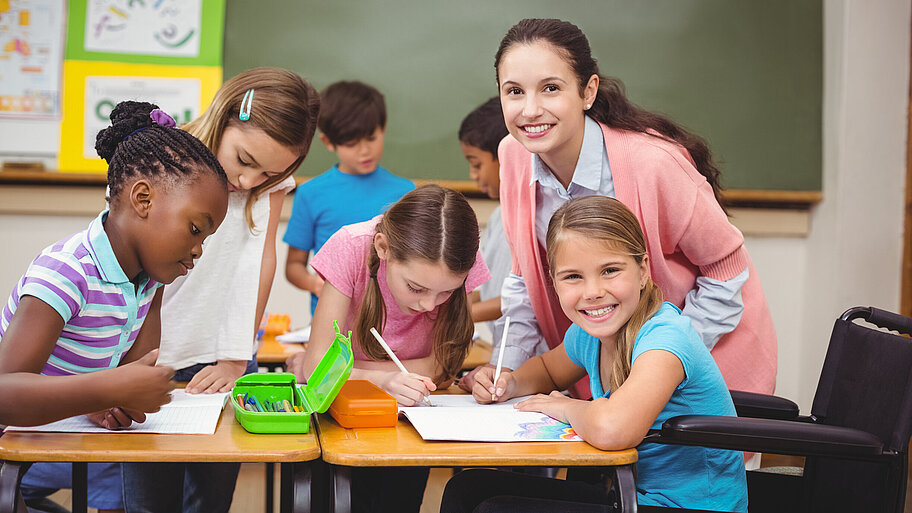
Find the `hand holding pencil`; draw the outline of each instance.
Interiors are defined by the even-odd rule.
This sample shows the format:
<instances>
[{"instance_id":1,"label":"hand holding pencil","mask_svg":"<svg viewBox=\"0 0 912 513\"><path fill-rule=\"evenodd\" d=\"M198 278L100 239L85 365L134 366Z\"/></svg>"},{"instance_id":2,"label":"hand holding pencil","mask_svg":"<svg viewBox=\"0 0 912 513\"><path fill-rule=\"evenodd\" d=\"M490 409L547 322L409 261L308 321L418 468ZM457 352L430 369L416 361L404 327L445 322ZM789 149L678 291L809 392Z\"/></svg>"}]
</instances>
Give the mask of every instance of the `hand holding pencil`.
<instances>
[{"instance_id":1,"label":"hand holding pencil","mask_svg":"<svg viewBox=\"0 0 912 513\"><path fill-rule=\"evenodd\" d=\"M381 346L386 352L390 358L396 365L404 376L409 377L415 376L421 378L420 380L424 385L426 392L430 392L431 388L426 386L424 382L427 378L412 374L407 370L379 333L375 328L371 328L370 332L376 339ZM427 393L423 393L424 400L428 406L433 406ZM430 386L434 386L432 382Z\"/></svg>"}]
</instances>

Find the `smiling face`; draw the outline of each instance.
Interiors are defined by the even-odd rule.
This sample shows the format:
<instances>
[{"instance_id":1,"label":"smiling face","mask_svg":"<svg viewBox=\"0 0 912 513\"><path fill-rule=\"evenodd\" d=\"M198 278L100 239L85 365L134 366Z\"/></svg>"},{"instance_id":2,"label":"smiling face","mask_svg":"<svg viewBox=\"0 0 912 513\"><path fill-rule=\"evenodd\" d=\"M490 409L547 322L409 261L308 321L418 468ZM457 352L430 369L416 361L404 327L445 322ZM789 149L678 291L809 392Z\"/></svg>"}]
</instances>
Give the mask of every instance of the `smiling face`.
<instances>
[{"instance_id":1,"label":"smiling face","mask_svg":"<svg viewBox=\"0 0 912 513\"><path fill-rule=\"evenodd\" d=\"M329 150L336 153L339 160L338 166L341 171L354 175L363 175L371 173L376 169L383 154L385 129L378 126L371 134L363 138L336 145L332 144L327 137L321 133L321 140Z\"/></svg>"},{"instance_id":2,"label":"smiling face","mask_svg":"<svg viewBox=\"0 0 912 513\"><path fill-rule=\"evenodd\" d=\"M496 155L464 142L460 142L461 149L465 157L469 164L469 175L476 183L481 191L486 194L491 198L495 199L499 198L499 187L500 183L499 172L499 162L496 157Z\"/></svg>"},{"instance_id":3,"label":"smiling face","mask_svg":"<svg viewBox=\"0 0 912 513\"><path fill-rule=\"evenodd\" d=\"M264 182L271 177L282 174L298 159L298 154L289 148L282 145L261 130L254 128L228 125L223 132L216 155L228 178L228 191L249 190Z\"/></svg>"},{"instance_id":4,"label":"smiling face","mask_svg":"<svg viewBox=\"0 0 912 513\"><path fill-rule=\"evenodd\" d=\"M401 311L412 316L429 312L448 300L453 293L464 287L468 273L454 273L442 262L435 262L420 258L413 258L406 260L397 260L391 257L385 235L381 233L375 235L374 243L378 256L386 262L386 277L387 285Z\"/></svg>"},{"instance_id":5,"label":"smiling face","mask_svg":"<svg viewBox=\"0 0 912 513\"><path fill-rule=\"evenodd\" d=\"M228 203L228 195L224 185L214 175L202 173L193 181L172 185L160 184L154 187L146 220L148 227L139 239L137 253L140 268L152 279L161 283L171 283L178 277L186 274L193 268L194 260L202 256L202 243L210 235L214 233L225 217Z\"/></svg>"},{"instance_id":6,"label":"smiling face","mask_svg":"<svg viewBox=\"0 0 912 513\"><path fill-rule=\"evenodd\" d=\"M595 74L589 79L581 94L578 80L571 66L554 46L541 41L537 41L530 44L515 44L504 53L498 68L499 92L506 125L510 133L528 150L541 156L553 168L576 163L581 148L584 129L584 109L593 102L598 88L598 78Z\"/></svg>"},{"instance_id":7,"label":"smiling face","mask_svg":"<svg viewBox=\"0 0 912 513\"><path fill-rule=\"evenodd\" d=\"M562 309L569 319L589 334L598 338L605 344L614 344L618 333L631 318L639 302L640 294L648 279L648 257L644 257L641 263L637 263L633 256L619 252L606 242L588 240L579 233L568 231L562 235L555 253L552 274L554 284Z\"/></svg>"}]
</instances>

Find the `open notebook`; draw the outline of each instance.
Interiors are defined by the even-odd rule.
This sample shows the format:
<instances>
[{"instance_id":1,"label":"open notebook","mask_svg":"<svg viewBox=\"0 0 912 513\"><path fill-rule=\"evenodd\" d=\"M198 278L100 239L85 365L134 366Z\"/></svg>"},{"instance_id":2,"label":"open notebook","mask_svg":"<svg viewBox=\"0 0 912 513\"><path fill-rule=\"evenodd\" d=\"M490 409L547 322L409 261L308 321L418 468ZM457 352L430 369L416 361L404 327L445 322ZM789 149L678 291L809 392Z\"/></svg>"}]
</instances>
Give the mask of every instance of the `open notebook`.
<instances>
[{"instance_id":1,"label":"open notebook","mask_svg":"<svg viewBox=\"0 0 912 513\"><path fill-rule=\"evenodd\" d=\"M533 441L583 441L569 425L537 412L524 412L514 409L513 405L521 401L527 397L515 398L505 402L492 405L479 405L471 395L434 395L430 397L434 407L423 406L399 407L400 412L406 416L424 440L474 441L489 442Z\"/></svg>"},{"instance_id":2,"label":"open notebook","mask_svg":"<svg viewBox=\"0 0 912 513\"><path fill-rule=\"evenodd\" d=\"M171 392L172 398L171 402L162 406L160 411L148 414L145 422L133 424L129 427L116 430L109 430L94 424L84 414L44 425L31 427L7 427L6 431L99 433L158 433L181 434L211 434L215 432L220 415L230 393L198 394L188 394L182 389L176 389Z\"/></svg>"}]
</instances>

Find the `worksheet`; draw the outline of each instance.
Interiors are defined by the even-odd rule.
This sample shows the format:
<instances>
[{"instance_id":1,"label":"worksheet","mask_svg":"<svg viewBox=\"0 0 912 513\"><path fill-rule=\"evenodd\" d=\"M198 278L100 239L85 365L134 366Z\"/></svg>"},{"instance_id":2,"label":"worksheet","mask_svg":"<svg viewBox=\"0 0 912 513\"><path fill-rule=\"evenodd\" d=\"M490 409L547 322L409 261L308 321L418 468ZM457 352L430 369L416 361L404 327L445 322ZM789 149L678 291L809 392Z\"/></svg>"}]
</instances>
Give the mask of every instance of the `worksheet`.
<instances>
[{"instance_id":1,"label":"worksheet","mask_svg":"<svg viewBox=\"0 0 912 513\"><path fill-rule=\"evenodd\" d=\"M170 403L163 405L160 411L146 415L146 421L142 423L134 423L129 427L116 430L111 430L95 425L84 414L44 425L31 427L6 427L7 431L94 433L158 433L181 434L214 434L218 420L231 392L208 394L188 394L182 389L176 389L171 392L172 399Z\"/></svg>"},{"instance_id":2,"label":"worksheet","mask_svg":"<svg viewBox=\"0 0 912 513\"><path fill-rule=\"evenodd\" d=\"M562 423L546 415L536 412L523 412L515 409L513 405L529 397L514 398L503 403L487 405L480 405L469 395L431 395L432 406L399 407L400 412L406 417L425 440L500 442L525 441L582 441L569 424Z\"/></svg>"}]
</instances>

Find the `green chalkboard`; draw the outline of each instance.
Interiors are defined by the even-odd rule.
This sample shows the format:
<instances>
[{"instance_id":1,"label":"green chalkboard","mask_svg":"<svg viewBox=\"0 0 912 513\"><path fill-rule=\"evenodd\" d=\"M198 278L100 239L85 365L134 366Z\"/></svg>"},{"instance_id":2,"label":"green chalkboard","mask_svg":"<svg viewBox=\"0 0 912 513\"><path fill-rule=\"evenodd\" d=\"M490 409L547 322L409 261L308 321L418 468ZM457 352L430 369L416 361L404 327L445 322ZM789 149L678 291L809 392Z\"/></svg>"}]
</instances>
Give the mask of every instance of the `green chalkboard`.
<instances>
[{"instance_id":1,"label":"green chalkboard","mask_svg":"<svg viewBox=\"0 0 912 513\"><path fill-rule=\"evenodd\" d=\"M515 22L526 17L556 17L576 23L587 35L603 74L621 77L633 102L668 115L710 141L728 189L813 191L821 189L822 33L822 0L591 0L587 1L521 0L375 0L347 1L285 0L259 1L227 0L223 71L226 78L253 66L274 65L297 71L320 89L337 80L356 79L370 83L385 94L389 115L383 165L397 174L417 179L468 180L467 169L455 135L464 115L497 92L492 61L500 39ZM334 157L318 142L297 174L312 177L334 164Z\"/></svg>"}]
</instances>

